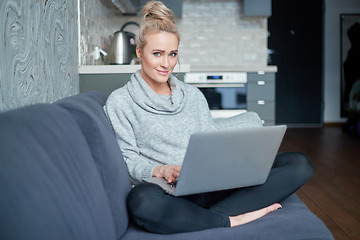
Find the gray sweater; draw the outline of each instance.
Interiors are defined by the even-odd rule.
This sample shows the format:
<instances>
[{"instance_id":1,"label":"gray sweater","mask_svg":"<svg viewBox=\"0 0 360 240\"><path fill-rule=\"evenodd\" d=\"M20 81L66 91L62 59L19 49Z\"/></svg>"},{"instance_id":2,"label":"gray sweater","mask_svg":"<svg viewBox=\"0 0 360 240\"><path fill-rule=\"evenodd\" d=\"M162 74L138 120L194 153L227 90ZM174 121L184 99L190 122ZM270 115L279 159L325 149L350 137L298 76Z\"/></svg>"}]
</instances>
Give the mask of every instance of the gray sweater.
<instances>
[{"instance_id":1,"label":"gray sweater","mask_svg":"<svg viewBox=\"0 0 360 240\"><path fill-rule=\"evenodd\" d=\"M133 185L141 182L142 178L151 176L153 168L158 165L170 164L181 165L183 160L190 136L193 132L215 129L214 123L210 113L206 99L198 89L179 80L173 76L170 77L169 81L172 92L171 96L159 95L145 82L141 76L140 71L137 71L125 86L114 91L109 97L104 108L107 115L110 120L116 135L117 140L124 157Z\"/></svg>"}]
</instances>

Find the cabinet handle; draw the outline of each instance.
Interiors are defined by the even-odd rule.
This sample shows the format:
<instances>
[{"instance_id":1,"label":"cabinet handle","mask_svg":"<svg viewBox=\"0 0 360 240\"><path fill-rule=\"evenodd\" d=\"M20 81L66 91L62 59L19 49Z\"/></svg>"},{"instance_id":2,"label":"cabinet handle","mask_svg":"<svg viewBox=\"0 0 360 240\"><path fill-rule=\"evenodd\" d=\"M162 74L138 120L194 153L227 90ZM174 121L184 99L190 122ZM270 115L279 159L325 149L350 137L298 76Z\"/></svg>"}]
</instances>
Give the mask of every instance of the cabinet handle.
<instances>
[{"instance_id":1,"label":"cabinet handle","mask_svg":"<svg viewBox=\"0 0 360 240\"><path fill-rule=\"evenodd\" d=\"M257 103L259 105L265 105L265 100L258 100Z\"/></svg>"},{"instance_id":2,"label":"cabinet handle","mask_svg":"<svg viewBox=\"0 0 360 240\"><path fill-rule=\"evenodd\" d=\"M259 80L261 81L257 81L257 84L261 86L265 85L265 81Z\"/></svg>"}]
</instances>

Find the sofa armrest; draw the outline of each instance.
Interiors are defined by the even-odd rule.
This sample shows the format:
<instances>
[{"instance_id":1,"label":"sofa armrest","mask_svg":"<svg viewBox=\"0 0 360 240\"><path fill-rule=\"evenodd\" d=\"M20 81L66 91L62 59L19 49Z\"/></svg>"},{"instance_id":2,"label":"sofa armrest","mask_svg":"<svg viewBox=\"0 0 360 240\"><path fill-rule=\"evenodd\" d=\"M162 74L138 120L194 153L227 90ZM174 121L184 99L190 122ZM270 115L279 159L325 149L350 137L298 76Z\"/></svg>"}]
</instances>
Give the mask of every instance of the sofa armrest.
<instances>
[{"instance_id":1,"label":"sofa armrest","mask_svg":"<svg viewBox=\"0 0 360 240\"><path fill-rule=\"evenodd\" d=\"M256 127L262 127L263 125L261 120L258 114L254 112L246 112L234 116L229 118L214 119L215 125L218 130L225 129L237 128Z\"/></svg>"}]
</instances>

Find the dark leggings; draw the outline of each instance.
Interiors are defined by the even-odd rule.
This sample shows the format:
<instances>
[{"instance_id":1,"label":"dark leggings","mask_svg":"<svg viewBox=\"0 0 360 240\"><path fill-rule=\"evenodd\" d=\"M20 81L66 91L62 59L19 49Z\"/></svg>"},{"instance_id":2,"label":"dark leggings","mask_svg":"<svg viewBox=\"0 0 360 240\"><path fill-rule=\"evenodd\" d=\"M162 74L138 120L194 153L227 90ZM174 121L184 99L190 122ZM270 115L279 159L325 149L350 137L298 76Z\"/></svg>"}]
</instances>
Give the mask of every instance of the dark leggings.
<instances>
[{"instance_id":1,"label":"dark leggings","mask_svg":"<svg viewBox=\"0 0 360 240\"><path fill-rule=\"evenodd\" d=\"M301 187L313 174L313 169L310 161L304 154L293 152L279 153L275 160L267 180L264 184L250 187L187 196L183 197L173 197L156 185L148 183L143 183L136 186L131 190L128 196L127 201L128 208L134 222L151 232L167 234L172 233L195 231L218 227L229 227L230 223L229 216L233 216L260 209L283 200Z\"/></svg>"}]
</instances>

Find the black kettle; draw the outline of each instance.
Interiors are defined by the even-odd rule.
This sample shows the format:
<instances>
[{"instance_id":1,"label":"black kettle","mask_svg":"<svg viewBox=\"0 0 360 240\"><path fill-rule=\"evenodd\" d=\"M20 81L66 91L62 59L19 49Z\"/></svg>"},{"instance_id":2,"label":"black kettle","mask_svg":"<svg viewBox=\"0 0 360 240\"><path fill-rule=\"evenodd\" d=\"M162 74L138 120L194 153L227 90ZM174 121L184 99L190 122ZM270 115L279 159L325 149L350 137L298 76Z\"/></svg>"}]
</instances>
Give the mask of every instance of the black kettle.
<instances>
[{"instance_id":1,"label":"black kettle","mask_svg":"<svg viewBox=\"0 0 360 240\"><path fill-rule=\"evenodd\" d=\"M115 32L111 41L109 55L109 64L130 64L133 57L135 53L135 34L130 32L124 31L125 28L129 25L135 25L139 28L139 24L135 22L127 22L122 26L120 30Z\"/></svg>"}]
</instances>

